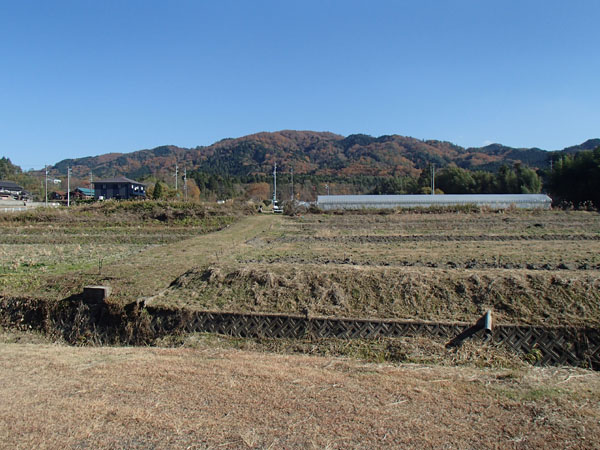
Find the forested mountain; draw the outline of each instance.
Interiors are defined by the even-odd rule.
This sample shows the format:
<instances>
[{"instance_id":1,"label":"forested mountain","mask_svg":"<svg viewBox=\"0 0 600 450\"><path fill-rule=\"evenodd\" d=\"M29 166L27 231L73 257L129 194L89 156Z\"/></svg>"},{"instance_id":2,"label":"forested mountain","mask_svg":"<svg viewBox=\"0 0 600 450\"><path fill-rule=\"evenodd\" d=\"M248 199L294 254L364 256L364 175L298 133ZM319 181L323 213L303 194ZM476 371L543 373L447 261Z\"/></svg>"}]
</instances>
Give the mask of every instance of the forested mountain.
<instances>
[{"instance_id":1,"label":"forested mountain","mask_svg":"<svg viewBox=\"0 0 600 450\"><path fill-rule=\"evenodd\" d=\"M580 152L584 150L593 150L600 147L600 139L596 138L597 139L590 139L579 145L568 147L561 151L567 153L572 153L572 154Z\"/></svg>"},{"instance_id":2,"label":"forested mountain","mask_svg":"<svg viewBox=\"0 0 600 450\"><path fill-rule=\"evenodd\" d=\"M479 148L465 148L445 141L423 140L397 135L387 135L376 137L360 134L351 135L346 137L326 132L284 130L277 132L264 132L233 139L224 139L211 145L192 148L165 146L128 153L108 153L100 156L63 160L50 169L57 175L65 175L68 166L72 166L74 176L85 177L92 171L95 177L123 175L133 178L152 176L160 177L173 173L176 163L182 168L199 172L233 176L268 175L276 161L285 172L293 168L295 173L319 176L418 176L422 169L432 163L439 168L452 165L473 170L495 170L504 164L511 166L517 161L534 168L548 168L551 153L537 148L526 148L520 149L494 144ZM566 148L567 153L600 145L600 139L592 139L578 146Z\"/></svg>"}]
</instances>

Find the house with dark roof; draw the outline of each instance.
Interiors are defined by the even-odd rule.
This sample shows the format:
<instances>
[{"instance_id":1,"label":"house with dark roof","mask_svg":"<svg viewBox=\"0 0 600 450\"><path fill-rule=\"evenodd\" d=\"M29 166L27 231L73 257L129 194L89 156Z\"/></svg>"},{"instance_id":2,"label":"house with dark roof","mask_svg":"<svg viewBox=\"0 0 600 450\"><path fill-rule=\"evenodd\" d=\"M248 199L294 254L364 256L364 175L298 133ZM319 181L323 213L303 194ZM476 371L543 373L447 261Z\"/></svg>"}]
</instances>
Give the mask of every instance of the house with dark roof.
<instances>
[{"instance_id":1,"label":"house with dark roof","mask_svg":"<svg viewBox=\"0 0 600 450\"><path fill-rule=\"evenodd\" d=\"M120 176L115 178L98 180L93 182L94 188L94 197L96 200L119 199L143 199L146 195L146 185L122 176Z\"/></svg>"},{"instance_id":2,"label":"house with dark roof","mask_svg":"<svg viewBox=\"0 0 600 450\"><path fill-rule=\"evenodd\" d=\"M6 198L11 197L15 199L22 199L27 198L31 195L25 191L23 187L11 181L0 180L0 197Z\"/></svg>"}]
</instances>

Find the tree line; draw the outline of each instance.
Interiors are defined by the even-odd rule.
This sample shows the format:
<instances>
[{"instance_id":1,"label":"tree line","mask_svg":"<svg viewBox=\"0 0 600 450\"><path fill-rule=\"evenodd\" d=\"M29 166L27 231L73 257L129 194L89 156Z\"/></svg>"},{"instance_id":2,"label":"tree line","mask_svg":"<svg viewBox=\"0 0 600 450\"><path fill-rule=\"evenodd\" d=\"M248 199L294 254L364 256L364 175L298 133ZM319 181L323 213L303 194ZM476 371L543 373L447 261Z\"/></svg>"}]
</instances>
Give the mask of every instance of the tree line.
<instances>
[{"instance_id":1,"label":"tree line","mask_svg":"<svg viewBox=\"0 0 600 450\"><path fill-rule=\"evenodd\" d=\"M431 194L432 185L431 178L435 172L433 186L438 194L497 194L501 193L516 194L539 193L542 185L540 177L534 170L516 163L512 168L506 165L501 166L498 172L472 171L457 167L448 167L435 171L430 165L423 169L419 177L392 177L381 180L373 190L373 194Z\"/></svg>"},{"instance_id":2,"label":"tree line","mask_svg":"<svg viewBox=\"0 0 600 450\"><path fill-rule=\"evenodd\" d=\"M555 202L561 202L568 206L600 209L600 146L592 151L581 151L575 154L560 154L553 162L552 169L545 172L545 186L552 194Z\"/></svg>"},{"instance_id":3,"label":"tree line","mask_svg":"<svg viewBox=\"0 0 600 450\"><path fill-rule=\"evenodd\" d=\"M294 174L293 194L296 199L311 201L324 194L431 194L431 176L435 172L435 193L444 194L522 194L546 192L553 198L555 205L561 204L568 207L600 209L600 146L594 150L574 153L559 152L548 154L552 161L551 169L537 171L518 162L512 166L503 165L495 172L478 170L474 171L454 166L433 170L431 165L424 166L419 176L335 175L312 174L308 173ZM241 197L265 200L272 196L272 175L263 173L229 174L225 167L214 167L208 171L188 171L187 197L192 200L222 200ZM0 179L8 179L21 184L27 189L40 195L40 179L22 170L3 156L0 160ZM145 181L150 183L149 195L156 198L178 198L183 196L182 183L177 191L169 184L153 178ZM278 199L289 199L292 195L292 173L282 171L278 176Z\"/></svg>"}]
</instances>

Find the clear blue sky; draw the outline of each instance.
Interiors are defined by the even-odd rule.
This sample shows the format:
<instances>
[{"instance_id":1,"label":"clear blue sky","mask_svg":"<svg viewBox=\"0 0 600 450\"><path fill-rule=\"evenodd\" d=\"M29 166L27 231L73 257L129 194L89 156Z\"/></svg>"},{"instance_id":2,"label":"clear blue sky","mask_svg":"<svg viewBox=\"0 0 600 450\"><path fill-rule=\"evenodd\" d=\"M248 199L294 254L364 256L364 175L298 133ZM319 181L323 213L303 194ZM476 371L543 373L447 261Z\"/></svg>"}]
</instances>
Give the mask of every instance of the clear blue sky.
<instances>
[{"instance_id":1,"label":"clear blue sky","mask_svg":"<svg viewBox=\"0 0 600 450\"><path fill-rule=\"evenodd\" d=\"M211 1L91 0L0 1L0 153L28 170L68 158L129 151L169 144L189 147L256 132L289 129L330 131L345 135L354 133L410 135L418 138L448 140L463 146L481 146L493 141L516 147L562 148L600 135L600 1L556 0L373 1L283 0Z\"/></svg>"}]
</instances>

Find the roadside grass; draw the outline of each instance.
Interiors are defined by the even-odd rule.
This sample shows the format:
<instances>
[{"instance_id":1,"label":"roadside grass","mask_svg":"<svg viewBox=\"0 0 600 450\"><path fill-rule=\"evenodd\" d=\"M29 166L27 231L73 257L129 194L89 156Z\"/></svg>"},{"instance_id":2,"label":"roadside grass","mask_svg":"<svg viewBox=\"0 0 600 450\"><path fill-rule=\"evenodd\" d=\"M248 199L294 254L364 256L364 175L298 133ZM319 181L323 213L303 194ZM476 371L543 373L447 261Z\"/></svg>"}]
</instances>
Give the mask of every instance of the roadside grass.
<instances>
[{"instance_id":1,"label":"roadside grass","mask_svg":"<svg viewBox=\"0 0 600 450\"><path fill-rule=\"evenodd\" d=\"M240 338L209 333L187 333L165 337L157 341L156 345L162 347L179 347L199 349L208 347L226 349L236 349L245 351L287 354L301 354L330 357L346 357L372 363L441 365L448 366L461 366L466 365L482 368L503 368L517 371L531 367L525 359L500 345L477 342L466 342L461 346L449 350L445 347L446 341L438 339L415 337L367 339L341 339L331 338L309 339Z\"/></svg>"}]
</instances>

